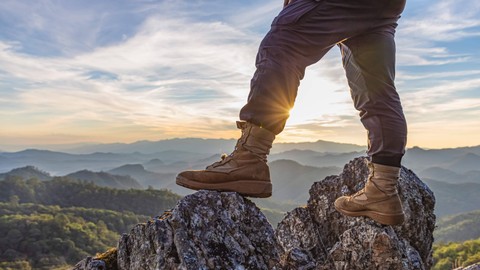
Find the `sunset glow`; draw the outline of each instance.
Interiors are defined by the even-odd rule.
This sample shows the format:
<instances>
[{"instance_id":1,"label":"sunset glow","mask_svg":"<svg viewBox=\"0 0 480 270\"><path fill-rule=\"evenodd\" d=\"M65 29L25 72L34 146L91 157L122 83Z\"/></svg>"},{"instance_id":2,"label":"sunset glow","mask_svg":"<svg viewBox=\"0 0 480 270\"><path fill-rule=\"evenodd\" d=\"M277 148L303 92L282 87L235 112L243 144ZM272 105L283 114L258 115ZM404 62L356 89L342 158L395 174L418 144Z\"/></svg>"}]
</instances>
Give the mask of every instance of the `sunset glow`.
<instances>
[{"instance_id":1,"label":"sunset glow","mask_svg":"<svg viewBox=\"0 0 480 270\"><path fill-rule=\"evenodd\" d=\"M167 139L178 137L235 138L239 135L235 125L239 111L247 99L257 48L271 21L282 8L282 1L148 1L33 1L4 0L0 4L0 122L0 152L53 144L128 142ZM428 148L438 148L480 145L480 51L480 2L463 0L409 1L397 32L397 84L409 126L409 147L417 145ZM279 142L327 140L365 145L366 133L352 104L338 49L334 48L323 60L309 68L299 90L299 94L284 132L277 137Z\"/></svg>"}]
</instances>

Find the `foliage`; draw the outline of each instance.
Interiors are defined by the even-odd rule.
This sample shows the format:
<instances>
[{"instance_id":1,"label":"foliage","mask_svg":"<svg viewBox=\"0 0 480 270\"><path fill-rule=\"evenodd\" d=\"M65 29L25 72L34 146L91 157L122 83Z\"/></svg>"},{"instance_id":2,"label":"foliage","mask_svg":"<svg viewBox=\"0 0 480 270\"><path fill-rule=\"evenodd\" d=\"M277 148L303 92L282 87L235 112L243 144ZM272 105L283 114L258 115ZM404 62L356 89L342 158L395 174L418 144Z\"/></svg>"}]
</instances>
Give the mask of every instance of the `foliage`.
<instances>
[{"instance_id":1,"label":"foliage","mask_svg":"<svg viewBox=\"0 0 480 270\"><path fill-rule=\"evenodd\" d=\"M463 267L471 265L480 262L480 237L479 239L466 241L462 243L455 242L447 243L434 244L434 250L433 254L434 262L433 270L448 270L453 269L459 267Z\"/></svg>"},{"instance_id":2,"label":"foliage","mask_svg":"<svg viewBox=\"0 0 480 270\"><path fill-rule=\"evenodd\" d=\"M43 182L36 179L25 180L19 177L13 176L0 181L0 202L9 202L17 196L20 203L34 203L48 205L57 205L61 207L79 207L103 209L107 209L117 211L130 211L137 214L151 216L156 216L173 207L181 197L167 190L157 190L153 189L141 190L132 189L126 190L122 190L105 187L101 187L88 182L78 182L62 177L56 177L52 180Z\"/></svg>"},{"instance_id":3,"label":"foliage","mask_svg":"<svg viewBox=\"0 0 480 270\"><path fill-rule=\"evenodd\" d=\"M156 190L152 189L144 190L121 190L97 186L91 183L74 181L67 178L56 177L49 181L41 181L34 178L26 180L18 176L9 176L4 180L0 182L0 269L63 269L76 263L87 256L102 252L116 245L120 234L125 233L134 225L174 207L180 196L165 190Z\"/></svg>"},{"instance_id":4,"label":"foliage","mask_svg":"<svg viewBox=\"0 0 480 270\"><path fill-rule=\"evenodd\" d=\"M112 270L116 270L118 269L117 260L117 248L112 248L103 253L99 254L96 255L95 258L96 259L104 261L107 269Z\"/></svg>"},{"instance_id":5,"label":"foliage","mask_svg":"<svg viewBox=\"0 0 480 270\"><path fill-rule=\"evenodd\" d=\"M137 216L130 212L117 212L109 210L90 209L71 207L73 208L62 208L58 206L49 206L29 204L22 204L0 203L0 262L0 269L28 269L32 267L36 269L47 269L68 264L74 264L85 257L107 249L116 245L119 235L128 231L134 224L147 219L147 217Z\"/></svg>"},{"instance_id":6,"label":"foliage","mask_svg":"<svg viewBox=\"0 0 480 270\"><path fill-rule=\"evenodd\" d=\"M480 210L469 212L441 218L437 223L437 227L434 233L435 240L438 244L438 242L460 242L468 240L476 239L480 237Z\"/></svg>"}]
</instances>

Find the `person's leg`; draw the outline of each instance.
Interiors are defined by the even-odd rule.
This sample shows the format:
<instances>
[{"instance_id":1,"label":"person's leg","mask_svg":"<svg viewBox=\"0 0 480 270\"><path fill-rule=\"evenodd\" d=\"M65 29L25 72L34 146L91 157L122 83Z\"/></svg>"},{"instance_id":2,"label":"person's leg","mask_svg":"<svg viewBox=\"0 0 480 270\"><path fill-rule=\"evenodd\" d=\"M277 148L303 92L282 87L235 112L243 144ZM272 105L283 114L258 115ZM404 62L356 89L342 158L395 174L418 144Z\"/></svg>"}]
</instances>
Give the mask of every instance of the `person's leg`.
<instances>
[{"instance_id":1,"label":"person's leg","mask_svg":"<svg viewBox=\"0 0 480 270\"><path fill-rule=\"evenodd\" d=\"M266 157L272 145L275 136L282 131L294 102L299 84L304 75L306 67L320 60L329 49L341 41L360 34L372 28L379 20L378 16L385 7L392 0L358 0L354 1L336 0L292 0L275 19L269 32L261 43L258 54L256 64L257 69L252 79L250 92L247 103L240 112L242 135L237 144L233 153L203 170L182 172L177 177L177 184L194 189L208 189L236 191L244 195L259 197L267 197L271 195L271 187L269 169L266 163Z\"/></svg>"},{"instance_id":2,"label":"person's leg","mask_svg":"<svg viewBox=\"0 0 480 270\"><path fill-rule=\"evenodd\" d=\"M274 21L270 30L261 43L256 60L256 71L251 81L251 87L247 104L240 110L240 119L256 124L278 134L282 131L289 116L289 111L293 107L300 81L304 77L305 68L321 59L330 49L339 42L366 31L380 21L378 17L389 1L375 0L359 0L355 1L333 0L328 1L294 0L284 9ZM385 19L385 21L396 21L397 17Z\"/></svg>"},{"instance_id":3,"label":"person's leg","mask_svg":"<svg viewBox=\"0 0 480 270\"><path fill-rule=\"evenodd\" d=\"M401 160L405 150L407 135L407 126L399 96L396 90L394 82L395 72L395 45L393 33L393 26L389 26L384 30L380 29L374 32L366 34L347 40L339 45L342 52L343 61L355 108L360 111L361 121L368 132L368 154L374 163L390 166L401 167Z\"/></svg>"},{"instance_id":4,"label":"person's leg","mask_svg":"<svg viewBox=\"0 0 480 270\"><path fill-rule=\"evenodd\" d=\"M343 61L355 108L360 111L361 120L368 132L368 155L372 158L369 166L370 174L364 189L351 196L343 196L337 199L335 203L336 209L349 216L367 216L383 224L390 225L397 225L403 222L404 216L400 199L397 192L396 186L406 143L407 131L406 123L399 97L394 84L395 70L395 54L394 31L396 24L387 24L374 29L370 32L350 39L339 44L342 52Z\"/></svg>"}]
</instances>

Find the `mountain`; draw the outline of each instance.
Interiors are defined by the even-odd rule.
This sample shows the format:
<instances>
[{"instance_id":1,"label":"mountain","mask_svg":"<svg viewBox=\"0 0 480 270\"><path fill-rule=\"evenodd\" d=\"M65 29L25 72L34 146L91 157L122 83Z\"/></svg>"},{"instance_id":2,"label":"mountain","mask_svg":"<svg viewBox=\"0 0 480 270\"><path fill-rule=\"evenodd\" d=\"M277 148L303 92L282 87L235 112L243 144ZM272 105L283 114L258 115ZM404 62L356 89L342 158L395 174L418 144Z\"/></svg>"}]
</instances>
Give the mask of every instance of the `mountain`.
<instances>
[{"instance_id":1,"label":"mountain","mask_svg":"<svg viewBox=\"0 0 480 270\"><path fill-rule=\"evenodd\" d=\"M365 156L365 152L358 152L336 153L322 153L311 150L290 150L288 151L270 155L268 160L272 161L284 159L293 160L302 164L303 165L315 166L316 167L340 166L340 164L344 164L350 160L357 157Z\"/></svg>"},{"instance_id":2,"label":"mountain","mask_svg":"<svg viewBox=\"0 0 480 270\"><path fill-rule=\"evenodd\" d=\"M6 153L0 153L0 158L4 160L0 165L0 172L5 172L20 167L31 165L42 168L50 172L54 175L62 175L85 169L93 171L106 171L125 164L134 163L146 163L154 159L158 159L166 163L165 168L167 168L173 163L183 162L187 165L199 159L205 158L205 154L180 151L169 151L147 154L136 152L124 154L125 153L107 153L97 152L89 154L73 154L41 150L31 149L18 152ZM173 168L178 168L178 166L170 166Z\"/></svg>"},{"instance_id":3,"label":"mountain","mask_svg":"<svg viewBox=\"0 0 480 270\"><path fill-rule=\"evenodd\" d=\"M52 176L47 172L41 170L33 166L24 166L26 167L18 168L14 169L6 173L4 173L0 174L0 180L2 180L8 177L20 177L26 179L36 178L37 179L43 181L51 180Z\"/></svg>"},{"instance_id":4,"label":"mountain","mask_svg":"<svg viewBox=\"0 0 480 270\"><path fill-rule=\"evenodd\" d=\"M458 173L460 173L474 170L478 170L480 167L480 156L476 154L471 153L467 153L463 155L462 155L448 163L447 167L446 168Z\"/></svg>"},{"instance_id":5,"label":"mountain","mask_svg":"<svg viewBox=\"0 0 480 270\"><path fill-rule=\"evenodd\" d=\"M271 177L273 186L272 199L282 202L290 202L298 205L304 203L308 198L308 191L312 184L314 182L324 178L329 175L338 174L342 169L338 167L324 167L320 168L311 166L304 166L292 160L277 160L269 163Z\"/></svg>"},{"instance_id":6,"label":"mountain","mask_svg":"<svg viewBox=\"0 0 480 270\"><path fill-rule=\"evenodd\" d=\"M434 179L437 180L449 183L480 183L480 171L476 170L477 171L469 171L462 173L457 173L447 169L438 167L430 167L418 173L418 175L422 178Z\"/></svg>"},{"instance_id":7,"label":"mountain","mask_svg":"<svg viewBox=\"0 0 480 270\"><path fill-rule=\"evenodd\" d=\"M446 149L436 149L428 150L418 147L414 147L406 151L403 162L403 165L417 172L433 167L439 167L450 170L456 173L463 173L470 171L478 170L480 167L480 146L475 147Z\"/></svg>"},{"instance_id":8,"label":"mountain","mask_svg":"<svg viewBox=\"0 0 480 270\"><path fill-rule=\"evenodd\" d=\"M314 142L290 143L275 143L272 148L272 153L276 153L288 151L293 150L310 150L318 152L333 153L357 152L366 150L365 146L343 143L332 142L321 140Z\"/></svg>"},{"instance_id":9,"label":"mountain","mask_svg":"<svg viewBox=\"0 0 480 270\"><path fill-rule=\"evenodd\" d=\"M480 183L466 183L452 184L430 179L423 179L425 182L435 194L436 199L435 212L438 217L443 217L449 215L472 211L480 209L480 198L479 194L480 190Z\"/></svg>"},{"instance_id":10,"label":"mountain","mask_svg":"<svg viewBox=\"0 0 480 270\"><path fill-rule=\"evenodd\" d=\"M192 191L183 187L176 185L175 181L177 173L159 173L146 170L141 164L127 164L113 169L108 172L110 173L120 175L129 176L139 181L143 186L147 187L151 187L157 189L166 189L170 190L175 193L182 195L186 195L192 193Z\"/></svg>"},{"instance_id":11,"label":"mountain","mask_svg":"<svg viewBox=\"0 0 480 270\"><path fill-rule=\"evenodd\" d=\"M181 197L178 195L166 190L162 190L146 189L147 190L134 189L124 190L98 186L90 182L80 182L63 177L55 177L49 181L27 180L20 178L8 178L0 182L0 202L11 202L13 198L17 197L19 203L34 203L46 205L56 205L60 207L80 207L118 211L129 211L141 215L154 216L173 207ZM153 206L145 209L146 204Z\"/></svg>"},{"instance_id":12,"label":"mountain","mask_svg":"<svg viewBox=\"0 0 480 270\"><path fill-rule=\"evenodd\" d=\"M122 189L131 189L129 188L138 189L143 189L143 187L138 181L127 175L119 175L111 174L104 172L94 172L87 170L78 171L67 175L65 177L81 181L92 182L97 185L100 186L115 188Z\"/></svg>"},{"instance_id":13,"label":"mountain","mask_svg":"<svg viewBox=\"0 0 480 270\"><path fill-rule=\"evenodd\" d=\"M121 235L116 247L94 257L87 257L75 266L74 270L100 269L317 269L382 269L413 270L430 269L432 265L432 253L433 231L435 227L435 217L433 210L435 200L432 192L410 170L403 170L399 183L401 191L399 195L405 207L405 222L398 226L385 226L363 217L348 217L340 214L332 207L337 197L346 193L353 193L361 189L368 174L367 164L364 159L359 158L346 165L340 175L328 177L313 184L310 189L310 196L305 206L296 208L286 215L274 231L264 215L254 203L234 192L200 191L182 198L173 209L144 223L138 224L129 233Z\"/></svg>"},{"instance_id":14,"label":"mountain","mask_svg":"<svg viewBox=\"0 0 480 270\"><path fill-rule=\"evenodd\" d=\"M437 223L437 227L434 233L436 243L441 242L462 242L468 240L480 239L480 210L470 212L462 213L454 215L441 218Z\"/></svg>"},{"instance_id":15,"label":"mountain","mask_svg":"<svg viewBox=\"0 0 480 270\"><path fill-rule=\"evenodd\" d=\"M201 153L210 153L210 154L229 151L234 147L236 140L230 139L229 140L223 139L211 139L189 138L185 138L183 139L172 139L156 141L139 141L132 143L116 143L106 144L88 145L70 149L68 152L75 153L105 152L120 153L129 153L138 152L146 154L152 154L157 152L170 151L179 151Z\"/></svg>"},{"instance_id":16,"label":"mountain","mask_svg":"<svg viewBox=\"0 0 480 270\"><path fill-rule=\"evenodd\" d=\"M178 138L158 141L140 141L128 144L124 143L103 144L80 146L66 151L72 153L89 153L97 151L103 152L124 153L140 152L146 154L172 150L209 154L222 153L226 152L230 153L233 149L237 140L231 139L211 139L189 138ZM366 147L353 144L339 143L319 140L315 142L291 143L275 143L272 149L272 153L284 152L295 149L302 150L311 150L319 152L330 152L334 153L358 151L363 151Z\"/></svg>"},{"instance_id":17,"label":"mountain","mask_svg":"<svg viewBox=\"0 0 480 270\"><path fill-rule=\"evenodd\" d=\"M44 169L55 175L62 175L85 169L92 171L107 171L128 164L143 164L147 170L159 173L175 173L187 169L201 169L217 160L222 153L230 153L233 148L233 140L176 139L156 142L140 142L132 144L120 144L121 148L117 148L118 144L95 147L90 145L92 151L132 151L130 152L96 152L89 154L74 154L32 149L13 153L0 153L0 172L6 172L13 169L30 165ZM268 161L284 159L294 160L303 165L318 167L340 166L353 158L365 155L363 147L358 147L322 141L309 143L287 144L282 143L274 144ZM407 150L404 160L404 165L419 173L433 167L438 167L462 175L468 174L471 179L475 180L477 173L469 173L480 169L480 146L478 147L428 150L416 147ZM348 152L337 152L348 149ZM430 179L430 174L425 176Z\"/></svg>"},{"instance_id":18,"label":"mountain","mask_svg":"<svg viewBox=\"0 0 480 270\"><path fill-rule=\"evenodd\" d=\"M116 211L78 207L62 208L58 206L50 206L28 203L17 204L16 203L0 203L0 269L71 269L65 264L73 264L88 254L102 251L116 244L119 234L127 233L133 225L148 220L146 216L136 215L131 212L123 211Z\"/></svg>"}]
</instances>

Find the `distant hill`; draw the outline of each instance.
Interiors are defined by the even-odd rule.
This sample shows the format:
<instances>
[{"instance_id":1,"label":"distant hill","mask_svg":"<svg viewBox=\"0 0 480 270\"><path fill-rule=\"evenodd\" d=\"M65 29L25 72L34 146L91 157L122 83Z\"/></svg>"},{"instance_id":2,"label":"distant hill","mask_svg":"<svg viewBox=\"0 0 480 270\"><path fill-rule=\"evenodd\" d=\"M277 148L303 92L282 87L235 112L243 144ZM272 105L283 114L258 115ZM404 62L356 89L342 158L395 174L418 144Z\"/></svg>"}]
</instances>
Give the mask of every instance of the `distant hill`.
<instances>
[{"instance_id":1,"label":"distant hill","mask_svg":"<svg viewBox=\"0 0 480 270\"><path fill-rule=\"evenodd\" d=\"M407 150L404 159L403 165L414 171L420 172L421 171L433 167L438 167L462 174L468 171L480 170L480 146L475 147L446 149L440 149L428 150L416 147Z\"/></svg>"},{"instance_id":2,"label":"distant hill","mask_svg":"<svg viewBox=\"0 0 480 270\"><path fill-rule=\"evenodd\" d=\"M464 183L454 184L428 179L422 179L434 193L436 199L435 214L440 218L449 215L472 211L480 209L480 183Z\"/></svg>"},{"instance_id":3,"label":"distant hill","mask_svg":"<svg viewBox=\"0 0 480 270\"><path fill-rule=\"evenodd\" d=\"M467 171L476 170L480 169L480 155L479 155L472 153L467 153L465 154L460 156L456 159L449 162L446 168L458 173L467 172Z\"/></svg>"},{"instance_id":4,"label":"distant hill","mask_svg":"<svg viewBox=\"0 0 480 270\"><path fill-rule=\"evenodd\" d=\"M35 178L39 180L44 181L51 180L52 176L47 172L41 170L33 166L24 166L26 167L18 168L14 169L6 173L4 173L0 174L0 180L2 180L8 177L12 177L15 176L20 177L26 179Z\"/></svg>"},{"instance_id":5,"label":"distant hill","mask_svg":"<svg viewBox=\"0 0 480 270\"><path fill-rule=\"evenodd\" d=\"M81 181L91 182L99 186L115 188L122 189L128 189L132 188L137 189L142 189L144 188L138 181L131 177L127 175L119 175L111 174L104 172L94 172L87 170L82 170L66 175L67 178L75 179Z\"/></svg>"},{"instance_id":6,"label":"distant hill","mask_svg":"<svg viewBox=\"0 0 480 270\"><path fill-rule=\"evenodd\" d=\"M9 202L17 195L19 203L34 203L48 205L57 205L61 207L80 207L100 209L106 209L116 211L130 211L138 215L155 216L173 207L181 196L166 190L158 190L150 189L144 190L134 189L124 190L105 187L100 187L91 183L80 182L63 177L54 177L51 181L25 180L19 177L10 177L0 182L0 202Z\"/></svg>"},{"instance_id":7,"label":"distant hill","mask_svg":"<svg viewBox=\"0 0 480 270\"><path fill-rule=\"evenodd\" d=\"M347 163L354 158L367 155L363 152L334 153L322 153L311 150L291 150L284 152L270 155L269 158L270 161L281 160L285 159L289 160L293 160L303 165L307 165L317 167L326 167L333 166L340 167Z\"/></svg>"},{"instance_id":8,"label":"distant hill","mask_svg":"<svg viewBox=\"0 0 480 270\"><path fill-rule=\"evenodd\" d=\"M232 139L211 139L189 138L185 138L181 139L172 139L156 141L139 141L132 143L121 143L101 144L82 146L71 149L67 152L76 153L109 152L116 153L132 153L137 152L145 154L152 154L157 152L170 151L179 151L201 153L208 153L213 154L213 153L229 151L235 144L236 140Z\"/></svg>"},{"instance_id":9,"label":"distant hill","mask_svg":"<svg viewBox=\"0 0 480 270\"><path fill-rule=\"evenodd\" d=\"M303 204L309 199L309 190L313 183L313 182L321 180L327 176L340 173L342 169L338 167L324 167L320 168L311 166L305 166L291 160L275 160L277 161L270 162L269 165L271 172L271 176L273 187L272 199L282 202L290 202L298 204Z\"/></svg>"},{"instance_id":10,"label":"distant hill","mask_svg":"<svg viewBox=\"0 0 480 270\"><path fill-rule=\"evenodd\" d=\"M128 164L142 164L149 171L160 173L177 173L186 169L200 169L217 160L222 153L230 153L233 148L234 140L177 139L157 142L142 142L129 144L90 146L92 151L131 151L129 152L96 152L88 154L72 154L33 149L11 153L0 153L0 173L9 171L13 169L30 165L49 171L53 175L62 175L81 170L100 171L107 171ZM365 155L365 147L321 141L309 143L287 144L280 143L274 144L268 161L283 159L295 160L303 165L318 167L341 166L353 158ZM478 171L480 167L480 146L476 147L428 150L416 147L407 150L403 164L417 173L436 167L462 175L468 175L474 181L478 174L471 171ZM114 148L119 145L123 147Z\"/></svg>"},{"instance_id":11,"label":"distant hill","mask_svg":"<svg viewBox=\"0 0 480 270\"><path fill-rule=\"evenodd\" d=\"M228 152L232 151L236 141L235 139L211 139L189 138L178 138L174 139L155 141L140 141L128 144L119 143L111 144L102 144L82 146L70 149L68 152L75 153L89 153L97 151L103 152L122 153L129 153L138 152L146 154L171 150L211 154ZM339 143L320 140L314 142L292 143L275 143L272 149L272 153L282 152L295 149L302 150L311 150L319 152L330 152L334 153L360 151L364 150L366 146L361 146L353 144Z\"/></svg>"},{"instance_id":12,"label":"distant hill","mask_svg":"<svg viewBox=\"0 0 480 270\"><path fill-rule=\"evenodd\" d=\"M480 239L480 210L475 211L469 212L444 217L437 222L437 227L434 232L435 242L462 242L468 240Z\"/></svg>"},{"instance_id":13,"label":"distant hill","mask_svg":"<svg viewBox=\"0 0 480 270\"><path fill-rule=\"evenodd\" d=\"M480 171L478 170L473 171L469 171L462 173L457 173L450 170L438 167L431 167L417 173L419 177L424 178L433 179L449 183L480 183Z\"/></svg>"},{"instance_id":14,"label":"distant hill","mask_svg":"<svg viewBox=\"0 0 480 270\"><path fill-rule=\"evenodd\" d=\"M89 154L72 154L42 150L31 149L18 152L8 153L0 153L0 159L4 159L0 164L0 172L6 172L16 168L32 165L48 171L54 175L58 176L85 169L93 171L106 171L125 164L138 163L140 164L149 162L153 159L157 159L166 163L166 167L171 164L177 162L186 162L188 164L205 157L205 154L179 151L168 151L151 154L143 154L138 152L125 154L105 153L97 152Z\"/></svg>"},{"instance_id":15,"label":"distant hill","mask_svg":"<svg viewBox=\"0 0 480 270\"><path fill-rule=\"evenodd\" d=\"M152 187L156 189L166 189L170 190L175 193L182 195L192 194L192 191L177 185L175 182L177 173L159 173L146 170L141 164L127 164L111 170L109 172L114 174L121 175L129 176L134 178L138 180L143 186L148 187Z\"/></svg>"}]
</instances>

